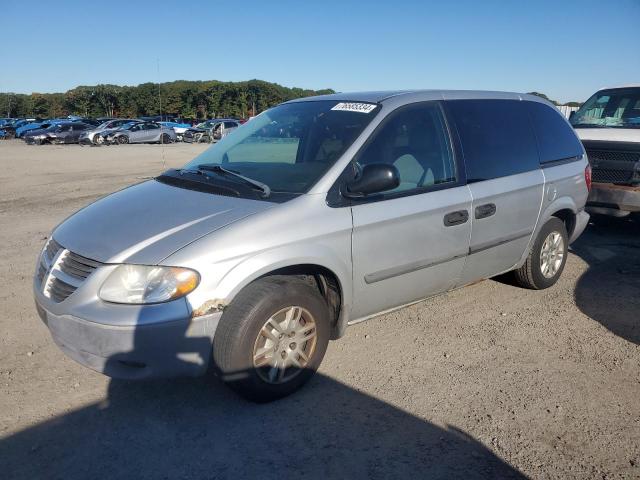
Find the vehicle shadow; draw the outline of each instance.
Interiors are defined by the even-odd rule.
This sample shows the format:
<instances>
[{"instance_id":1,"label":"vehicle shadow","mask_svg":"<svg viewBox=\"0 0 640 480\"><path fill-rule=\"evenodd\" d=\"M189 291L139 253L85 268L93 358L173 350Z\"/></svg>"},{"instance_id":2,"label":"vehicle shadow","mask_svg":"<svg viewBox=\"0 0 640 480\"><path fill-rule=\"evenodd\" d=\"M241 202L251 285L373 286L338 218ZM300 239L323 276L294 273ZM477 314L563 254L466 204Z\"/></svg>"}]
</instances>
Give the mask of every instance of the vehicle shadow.
<instances>
[{"instance_id":1,"label":"vehicle shadow","mask_svg":"<svg viewBox=\"0 0 640 480\"><path fill-rule=\"evenodd\" d=\"M219 479L228 478L272 479L305 478L525 478L522 474L467 434L451 426L442 428L318 373L304 389L289 398L263 405L246 402L213 378L136 382L112 380L105 400L23 430L0 441L0 471L4 479L169 478Z\"/></svg>"},{"instance_id":2,"label":"vehicle shadow","mask_svg":"<svg viewBox=\"0 0 640 480\"><path fill-rule=\"evenodd\" d=\"M636 344L640 344L640 218L632 216L621 218L594 216L585 232L572 246L572 251L590 265L588 269L579 279L575 288L575 300L578 307L582 312L600 323L616 335Z\"/></svg>"}]
</instances>

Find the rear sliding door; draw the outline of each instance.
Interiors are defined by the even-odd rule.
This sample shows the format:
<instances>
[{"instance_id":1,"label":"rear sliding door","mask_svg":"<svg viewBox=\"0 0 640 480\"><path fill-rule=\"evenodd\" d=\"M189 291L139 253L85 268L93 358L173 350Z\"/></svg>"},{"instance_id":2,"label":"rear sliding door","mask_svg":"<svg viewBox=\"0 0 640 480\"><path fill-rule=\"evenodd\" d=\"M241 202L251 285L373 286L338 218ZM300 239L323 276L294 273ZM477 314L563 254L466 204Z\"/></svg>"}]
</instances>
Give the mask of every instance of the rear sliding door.
<instances>
[{"instance_id":1,"label":"rear sliding door","mask_svg":"<svg viewBox=\"0 0 640 480\"><path fill-rule=\"evenodd\" d=\"M479 100L452 100L445 102L448 114L456 128L463 151L468 187L472 196L471 221L471 236L469 253L459 284L463 285L507 271L515 266L528 246L540 212L544 186L544 176L540 168L536 140L525 103L519 100L483 99Z\"/></svg>"}]
</instances>

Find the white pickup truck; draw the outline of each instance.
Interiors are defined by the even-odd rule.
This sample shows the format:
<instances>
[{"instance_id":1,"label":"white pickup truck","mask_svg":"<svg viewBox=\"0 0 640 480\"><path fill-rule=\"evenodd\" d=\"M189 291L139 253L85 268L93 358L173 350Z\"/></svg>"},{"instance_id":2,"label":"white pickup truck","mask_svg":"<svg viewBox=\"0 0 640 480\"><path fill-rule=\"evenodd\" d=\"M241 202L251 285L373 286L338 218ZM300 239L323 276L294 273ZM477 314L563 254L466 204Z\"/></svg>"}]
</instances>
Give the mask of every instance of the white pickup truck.
<instances>
[{"instance_id":1,"label":"white pickup truck","mask_svg":"<svg viewBox=\"0 0 640 480\"><path fill-rule=\"evenodd\" d=\"M591 213L612 215L621 217L633 212L640 212L640 85L601 89L583 104L581 108L570 117L570 121L583 143L592 167L593 185L587 204L587 210Z\"/></svg>"}]
</instances>

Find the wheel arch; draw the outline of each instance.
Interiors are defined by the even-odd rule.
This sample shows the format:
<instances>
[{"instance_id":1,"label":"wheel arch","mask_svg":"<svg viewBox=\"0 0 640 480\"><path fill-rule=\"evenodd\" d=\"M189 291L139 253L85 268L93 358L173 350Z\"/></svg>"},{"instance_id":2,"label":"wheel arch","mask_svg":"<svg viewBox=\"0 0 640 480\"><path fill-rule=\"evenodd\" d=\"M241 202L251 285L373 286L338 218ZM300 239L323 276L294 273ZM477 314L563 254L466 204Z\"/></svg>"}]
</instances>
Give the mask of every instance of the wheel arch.
<instances>
[{"instance_id":1,"label":"wheel arch","mask_svg":"<svg viewBox=\"0 0 640 480\"><path fill-rule=\"evenodd\" d=\"M337 339L343 335L348 321L348 314L351 303L351 274L350 267L339 260L325 255L319 256L293 256L287 255L280 259L271 258L269 262L265 262L261 255L250 258L236 266L221 279L216 289L222 304L230 304L238 293L256 280L269 276L280 275L290 275L305 279L318 288L323 297L327 302L331 315L331 339Z\"/></svg>"},{"instance_id":2,"label":"wheel arch","mask_svg":"<svg viewBox=\"0 0 640 480\"><path fill-rule=\"evenodd\" d=\"M512 268L518 268L524 264L529 254L529 252L537 238L542 227L552 218L558 218L562 220L567 228L568 237L571 238L571 235L577 224L576 218L578 213L578 208L573 198L566 196L558 197L558 198L542 209L538 221L530 239L528 247L526 248L517 264Z\"/></svg>"},{"instance_id":3,"label":"wheel arch","mask_svg":"<svg viewBox=\"0 0 640 480\"><path fill-rule=\"evenodd\" d=\"M569 238L571 238L576 226L576 218L577 214L570 209L566 208L557 211L552 214L552 216L558 218L564 222L567 232Z\"/></svg>"}]
</instances>

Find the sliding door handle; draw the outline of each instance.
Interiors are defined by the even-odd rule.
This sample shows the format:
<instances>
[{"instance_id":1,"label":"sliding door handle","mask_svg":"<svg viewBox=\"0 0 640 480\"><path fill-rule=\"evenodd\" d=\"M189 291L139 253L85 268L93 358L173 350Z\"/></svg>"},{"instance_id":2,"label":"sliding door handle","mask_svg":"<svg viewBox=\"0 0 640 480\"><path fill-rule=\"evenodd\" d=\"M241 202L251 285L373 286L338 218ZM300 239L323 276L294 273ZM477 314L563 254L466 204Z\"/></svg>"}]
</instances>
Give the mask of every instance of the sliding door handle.
<instances>
[{"instance_id":1,"label":"sliding door handle","mask_svg":"<svg viewBox=\"0 0 640 480\"><path fill-rule=\"evenodd\" d=\"M458 225L463 224L467 222L469 217L469 212L466 210L460 210L449 213L444 216L444 224L446 227Z\"/></svg>"},{"instance_id":2,"label":"sliding door handle","mask_svg":"<svg viewBox=\"0 0 640 480\"><path fill-rule=\"evenodd\" d=\"M496 213L496 205L492 203L481 205L475 208L475 218L480 219L490 217Z\"/></svg>"}]
</instances>

